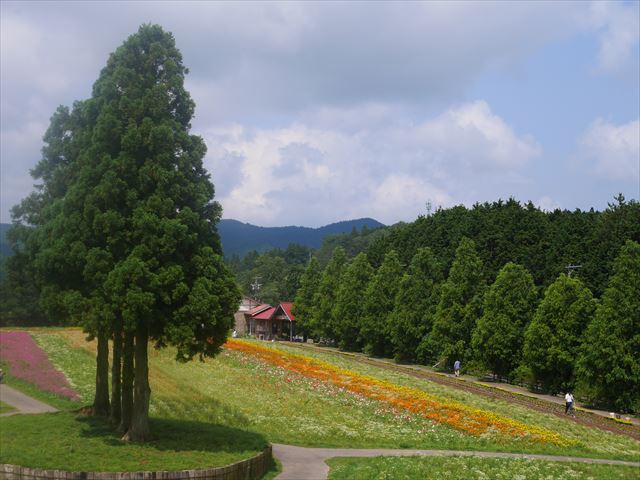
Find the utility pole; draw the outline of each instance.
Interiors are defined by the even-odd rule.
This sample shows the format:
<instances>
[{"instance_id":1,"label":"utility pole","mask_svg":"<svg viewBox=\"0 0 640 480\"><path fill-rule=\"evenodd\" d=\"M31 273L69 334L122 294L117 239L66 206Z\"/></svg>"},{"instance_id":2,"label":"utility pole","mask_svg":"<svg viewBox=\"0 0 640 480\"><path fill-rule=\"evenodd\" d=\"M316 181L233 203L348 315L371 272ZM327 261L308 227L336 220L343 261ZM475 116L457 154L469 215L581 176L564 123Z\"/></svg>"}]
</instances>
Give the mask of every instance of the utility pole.
<instances>
[{"instance_id":1,"label":"utility pole","mask_svg":"<svg viewBox=\"0 0 640 480\"><path fill-rule=\"evenodd\" d=\"M568 273L568 277L572 277L571 276L574 270L576 270L583 267L580 265L576 265L570 264L565 267L567 269Z\"/></svg>"},{"instance_id":2,"label":"utility pole","mask_svg":"<svg viewBox=\"0 0 640 480\"><path fill-rule=\"evenodd\" d=\"M257 301L256 302L256 306L258 306L258 302L257 295L259 291L262 284L259 283L259 277L256 277L253 283L250 284L251 289L252 293L252 297L250 297L250 312L251 310L251 298L252 298ZM249 335L256 332L252 332L254 320L253 321L253 317L250 321L249 330Z\"/></svg>"}]
</instances>

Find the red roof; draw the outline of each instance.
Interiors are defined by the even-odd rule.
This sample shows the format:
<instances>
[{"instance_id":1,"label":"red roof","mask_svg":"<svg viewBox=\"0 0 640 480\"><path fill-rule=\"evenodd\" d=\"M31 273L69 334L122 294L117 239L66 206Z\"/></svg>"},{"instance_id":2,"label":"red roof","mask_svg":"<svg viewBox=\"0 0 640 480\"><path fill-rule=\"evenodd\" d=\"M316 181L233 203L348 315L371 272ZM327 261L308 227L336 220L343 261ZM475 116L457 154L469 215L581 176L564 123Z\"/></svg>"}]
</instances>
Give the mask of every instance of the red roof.
<instances>
[{"instance_id":1,"label":"red roof","mask_svg":"<svg viewBox=\"0 0 640 480\"><path fill-rule=\"evenodd\" d=\"M253 318L262 320L266 320L270 319L276 310L276 308L268 306L270 307L256 314L252 314Z\"/></svg>"},{"instance_id":2,"label":"red roof","mask_svg":"<svg viewBox=\"0 0 640 480\"><path fill-rule=\"evenodd\" d=\"M254 316L268 309L274 308L270 306L272 305L266 304L262 304L258 306L251 309L248 313L252 316Z\"/></svg>"},{"instance_id":3,"label":"red roof","mask_svg":"<svg viewBox=\"0 0 640 480\"><path fill-rule=\"evenodd\" d=\"M291 321L295 321L295 317L292 313L293 303L291 302L283 302L278 306L282 308Z\"/></svg>"}]
</instances>

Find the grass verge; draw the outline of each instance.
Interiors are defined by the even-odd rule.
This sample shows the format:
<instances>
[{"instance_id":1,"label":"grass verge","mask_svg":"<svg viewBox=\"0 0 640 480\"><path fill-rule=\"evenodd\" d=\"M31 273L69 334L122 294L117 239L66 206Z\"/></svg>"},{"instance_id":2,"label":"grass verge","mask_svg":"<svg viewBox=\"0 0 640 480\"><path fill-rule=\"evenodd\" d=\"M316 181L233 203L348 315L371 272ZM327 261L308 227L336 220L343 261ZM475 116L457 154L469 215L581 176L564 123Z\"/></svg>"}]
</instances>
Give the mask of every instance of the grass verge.
<instances>
[{"instance_id":1,"label":"grass verge","mask_svg":"<svg viewBox=\"0 0 640 480\"><path fill-rule=\"evenodd\" d=\"M566 479L603 480L637 480L640 471L637 467L572 463L550 462L535 460L456 457L378 457L374 458L333 458L326 461L330 467L329 480L399 480L428 479L453 479L478 480L482 479L505 480L523 479L530 480Z\"/></svg>"}]
</instances>

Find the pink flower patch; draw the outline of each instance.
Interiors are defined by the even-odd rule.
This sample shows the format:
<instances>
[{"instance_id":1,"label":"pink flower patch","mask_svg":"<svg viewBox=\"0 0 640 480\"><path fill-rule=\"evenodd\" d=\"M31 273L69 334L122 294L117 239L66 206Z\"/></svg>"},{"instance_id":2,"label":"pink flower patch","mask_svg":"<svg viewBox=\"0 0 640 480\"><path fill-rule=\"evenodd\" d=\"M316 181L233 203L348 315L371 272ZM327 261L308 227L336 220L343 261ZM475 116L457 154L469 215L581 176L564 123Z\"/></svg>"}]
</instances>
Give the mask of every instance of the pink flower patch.
<instances>
[{"instance_id":1,"label":"pink flower patch","mask_svg":"<svg viewBox=\"0 0 640 480\"><path fill-rule=\"evenodd\" d=\"M62 372L58 371L50 361L46 353L41 349L27 332L13 331L11 332L0 332L0 358L9 365L9 373L14 377L32 383L41 390L45 391L74 400L80 400L79 394L72 389Z\"/></svg>"}]
</instances>

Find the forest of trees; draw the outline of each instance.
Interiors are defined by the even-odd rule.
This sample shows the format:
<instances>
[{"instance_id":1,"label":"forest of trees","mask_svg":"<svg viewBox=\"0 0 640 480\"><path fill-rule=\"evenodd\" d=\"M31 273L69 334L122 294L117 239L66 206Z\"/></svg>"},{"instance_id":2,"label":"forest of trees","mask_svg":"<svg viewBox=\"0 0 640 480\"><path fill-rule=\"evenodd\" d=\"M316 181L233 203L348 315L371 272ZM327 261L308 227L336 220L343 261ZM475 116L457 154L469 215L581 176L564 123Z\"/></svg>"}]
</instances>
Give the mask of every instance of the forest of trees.
<instances>
[{"instance_id":1,"label":"forest of trees","mask_svg":"<svg viewBox=\"0 0 640 480\"><path fill-rule=\"evenodd\" d=\"M627 411L640 411L640 234L640 204L620 196L603 212L562 211L544 212L530 204L522 205L513 199L468 207L440 209L411 223L392 227L352 258L338 245L324 269L314 257L307 265L294 301L299 334L348 350L395 358L398 362L418 362L450 369L455 360L461 360L467 371L479 374L486 373L554 393L575 389L585 400Z\"/></svg>"}]
</instances>

